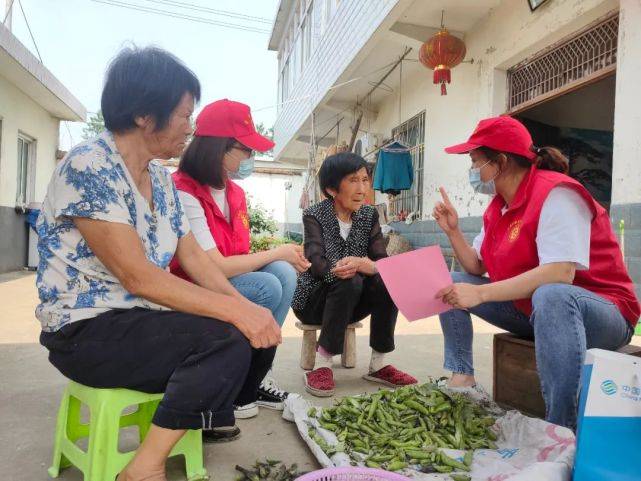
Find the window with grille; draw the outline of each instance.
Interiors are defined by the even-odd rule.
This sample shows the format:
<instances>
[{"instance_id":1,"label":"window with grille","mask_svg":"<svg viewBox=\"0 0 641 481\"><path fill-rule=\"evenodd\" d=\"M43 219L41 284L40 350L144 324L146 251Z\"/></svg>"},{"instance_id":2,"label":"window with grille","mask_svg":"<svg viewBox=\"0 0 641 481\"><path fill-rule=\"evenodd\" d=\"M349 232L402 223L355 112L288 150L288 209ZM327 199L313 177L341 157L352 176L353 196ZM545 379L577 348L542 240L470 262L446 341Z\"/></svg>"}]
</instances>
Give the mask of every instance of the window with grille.
<instances>
[{"instance_id":1,"label":"window with grille","mask_svg":"<svg viewBox=\"0 0 641 481\"><path fill-rule=\"evenodd\" d=\"M562 92L573 86L616 70L617 45L619 18L617 13L590 26L567 39L547 49L534 57L508 70L508 85L509 91L508 110L516 111Z\"/></svg>"},{"instance_id":2,"label":"window with grille","mask_svg":"<svg viewBox=\"0 0 641 481\"><path fill-rule=\"evenodd\" d=\"M393 216L403 211L406 213L416 212L418 218L422 218L423 202L423 179L424 157L425 127L425 110L392 130L393 139L403 142L406 146L410 147L414 172L414 180L410 190L403 191L390 202L390 211Z\"/></svg>"}]
</instances>

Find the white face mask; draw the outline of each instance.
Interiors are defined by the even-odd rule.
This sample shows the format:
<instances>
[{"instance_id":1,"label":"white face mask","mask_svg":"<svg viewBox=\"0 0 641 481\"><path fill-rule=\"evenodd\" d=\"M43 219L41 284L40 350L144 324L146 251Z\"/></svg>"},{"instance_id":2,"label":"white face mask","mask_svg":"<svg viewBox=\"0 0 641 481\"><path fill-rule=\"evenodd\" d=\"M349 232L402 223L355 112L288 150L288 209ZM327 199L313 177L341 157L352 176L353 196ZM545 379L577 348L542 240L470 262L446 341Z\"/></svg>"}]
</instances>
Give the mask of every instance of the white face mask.
<instances>
[{"instance_id":1,"label":"white face mask","mask_svg":"<svg viewBox=\"0 0 641 481\"><path fill-rule=\"evenodd\" d=\"M254 154L248 158L240 159L238 171L227 170L228 177L233 180L241 180L246 178L250 176L253 172L255 164L255 159ZM233 158L238 159L233 153L229 152L225 155L229 155Z\"/></svg>"},{"instance_id":2,"label":"white face mask","mask_svg":"<svg viewBox=\"0 0 641 481\"><path fill-rule=\"evenodd\" d=\"M496 188L494 180L499 175L500 171L495 175L495 177L486 182L482 181L481 176L481 171L484 167L490 163L489 161L478 168L469 168L469 181L471 185L475 192L493 196L496 195Z\"/></svg>"},{"instance_id":3,"label":"white face mask","mask_svg":"<svg viewBox=\"0 0 641 481\"><path fill-rule=\"evenodd\" d=\"M255 164L255 160L254 155L248 158L241 161L237 172L229 172L229 177L233 180L240 180L244 179L248 177L253 173Z\"/></svg>"}]
</instances>

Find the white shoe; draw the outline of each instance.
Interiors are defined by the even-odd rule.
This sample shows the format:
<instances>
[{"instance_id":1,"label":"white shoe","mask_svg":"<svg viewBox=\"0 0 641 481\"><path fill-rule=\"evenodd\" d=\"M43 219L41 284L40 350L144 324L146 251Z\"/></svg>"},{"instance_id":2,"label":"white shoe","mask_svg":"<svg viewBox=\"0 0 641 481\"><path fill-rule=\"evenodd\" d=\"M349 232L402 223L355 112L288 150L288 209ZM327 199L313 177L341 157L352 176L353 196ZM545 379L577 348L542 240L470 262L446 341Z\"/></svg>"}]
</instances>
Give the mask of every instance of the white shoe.
<instances>
[{"instance_id":1,"label":"white shoe","mask_svg":"<svg viewBox=\"0 0 641 481\"><path fill-rule=\"evenodd\" d=\"M234 415L236 419L247 419L255 417L258 415L259 411L257 404L252 402L242 406L234 406Z\"/></svg>"}]
</instances>

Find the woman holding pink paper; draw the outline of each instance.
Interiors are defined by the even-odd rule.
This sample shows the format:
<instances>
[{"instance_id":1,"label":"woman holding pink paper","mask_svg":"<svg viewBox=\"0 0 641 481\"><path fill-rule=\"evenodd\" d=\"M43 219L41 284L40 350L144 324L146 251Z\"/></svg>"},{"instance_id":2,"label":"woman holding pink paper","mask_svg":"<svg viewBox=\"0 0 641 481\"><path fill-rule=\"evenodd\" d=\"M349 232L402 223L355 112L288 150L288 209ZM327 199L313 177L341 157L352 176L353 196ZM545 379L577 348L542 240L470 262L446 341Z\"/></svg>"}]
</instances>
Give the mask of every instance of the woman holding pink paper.
<instances>
[{"instance_id":1,"label":"woman holding pink paper","mask_svg":"<svg viewBox=\"0 0 641 481\"><path fill-rule=\"evenodd\" d=\"M553 423L573 428L576 424L579 383L586 349L595 348L614 350L629 343L641 311L607 212L579 182L568 176L568 160L553 147L534 148L530 134L521 123L509 116L481 120L468 142L447 148L445 152L457 154L469 153L472 164L468 174L474 191L494 196L483 216L483 228L470 247L458 227L458 216L445 191L441 188L443 200L436 205L433 215L450 240L458 260L467 273L453 273L454 284L436 294L454 308L440 315L445 340L445 368L453 372L449 387L475 386L472 358L472 314L515 334L535 339L537 365L547 412L546 419Z\"/></svg>"},{"instance_id":2,"label":"woman holding pink paper","mask_svg":"<svg viewBox=\"0 0 641 481\"><path fill-rule=\"evenodd\" d=\"M319 172L320 187L327 199L307 209L303 216L305 244L305 256L311 263L311 269L299 275L292 305L295 315L305 324L322 325L316 356L315 369L305 374L306 390L316 396L324 397L333 395L335 387L332 368L332 356L342 353L346 326L371 315L370 328L370 343L372 354L369 371L365 379L394 387L417 383L416 379L385 362L386 354L394 350L394 332L398 311L378 273L375 262L387 256L376 209L363 203L370 186L366 161L356 154L345 152L328 157L323 163Z\"/></svg>"}]
</instances>

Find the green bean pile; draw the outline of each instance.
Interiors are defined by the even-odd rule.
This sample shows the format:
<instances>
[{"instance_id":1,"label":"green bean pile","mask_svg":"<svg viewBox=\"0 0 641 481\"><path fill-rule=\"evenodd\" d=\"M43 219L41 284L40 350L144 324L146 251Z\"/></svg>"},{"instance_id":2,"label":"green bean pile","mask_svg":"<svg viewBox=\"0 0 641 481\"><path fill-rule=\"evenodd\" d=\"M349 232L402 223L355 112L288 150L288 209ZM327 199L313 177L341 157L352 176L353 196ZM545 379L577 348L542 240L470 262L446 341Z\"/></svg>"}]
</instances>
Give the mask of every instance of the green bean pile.
<instances>
[{"instance_id":1,"label":"green bean pile","mask_svg":"<svg viewBox=\"0 0 641 481\"><path fill-rule=\"evenodd\" d=\"M321 427L334 433L339 441L338 445L330 446L320 435L314 426L310 424L309 435L329 456L342 451L349 455L353 461L364 462L366 466L391 471L398 471L409 466L426 473L435 473L469 472L472 462L472 450L484 448L496 449L496 434L490 428L496 420L481 406L460 393L451 394L440 389L434 384L425 384L421 386L409 386L394 390L382 390L370 395L342 398L333 407L320 409L311 408L308 413L309 418L316 418ZM439 448L468 450L462 462L445 454ZM463 474L452 474L454 481L465 481L470 476Z\"/></svg>"},{"instance_id":2,"label":"green bean pile","mask_svg":"<svg viewBox=\"0 0 641 481\"><path fill-rule=\"evenodd\" d=\"M304 474L299 472L296 464L288 466L277 460L272 460L268 459L263 462L258 460L251 469L236 465L235 469L240 473L236 478L236 481L293 481Z\"/></svg>"}]
</instances>

